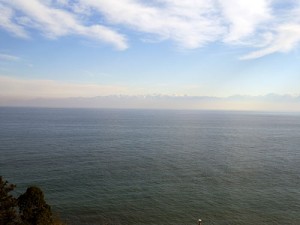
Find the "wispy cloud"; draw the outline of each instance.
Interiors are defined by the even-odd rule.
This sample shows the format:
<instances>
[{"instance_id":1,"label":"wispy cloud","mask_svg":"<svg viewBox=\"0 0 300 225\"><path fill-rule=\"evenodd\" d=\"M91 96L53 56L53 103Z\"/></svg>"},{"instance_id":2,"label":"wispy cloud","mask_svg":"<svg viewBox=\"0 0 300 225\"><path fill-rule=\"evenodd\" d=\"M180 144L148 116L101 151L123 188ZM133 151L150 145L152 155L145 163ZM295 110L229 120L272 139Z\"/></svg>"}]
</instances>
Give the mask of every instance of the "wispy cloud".
<instances>
[{"instance_id":1,"label":"wispy cloud","mask_svg":"<svg viewBox=\"0 0 300 225\"><path fill-rule=\"evenodd\" d=\"M246 46L255 50L241 57L241 59L252 59L278 52L288 52L296 48L300 42L300 5L298 1L288 0L238 0L154 0L149 1L129 0L78 0L74 1L66 0L49 0L45 1L37 0L0 0L0 26L4 29L19 37L26 38L30 37L30 30L37 30L50 39L68 35L79 35L110 44L121 50L126 49L128 45L125 29L136 32L144 39L162 41L170 40L181 48L190 49L200 48L212 42L221 42L230 45ZM282 5L289 6L281 8Z\"/></svg>"},{"instance_id":2,"label":"wispy cloud","mask_svg":"<svg viewBox=\"0 0 300 225\"><path fill-rule=\"evenodd\" d=\"M289 52L294 49L297 48L300 42L300 23L295 23L297 22L291 23L293 22L289 23L281 24L274 28L274 32L271 35L268 43L260 49L256 51L254 51L240 58L243 60L259 58L270 54L278 52L285 53ZM300 15L299 17L299 22L300 20Z\"/></svg>"},{"instance_id":3,"label":"wispy cloud","mask_svg":"<svg viewBox=\"0 0 300 225\"><path fill-rule=\"evenodd\" d=\"M21 59L17 56L6 54L4 54L0 53L0 62L1 60L8 61L17 61Z\"/></svg>"},{"instance_id":4,"label":"wispy cloud","mask_svg":"<svg viewBox=\"0 0 300 225\"><path fill-rule=\"evenodd\" d=\"M296 47L299 44L300 40L300 30L298 26L297 30L293 31L293 33L291 33L291 36L287 36L289 32L280 34L271 44L264 48L250 53L239 58L242 60L246 60L258 58L277 52L286 53L290 51Z\"/></svg>"}]
</instances>

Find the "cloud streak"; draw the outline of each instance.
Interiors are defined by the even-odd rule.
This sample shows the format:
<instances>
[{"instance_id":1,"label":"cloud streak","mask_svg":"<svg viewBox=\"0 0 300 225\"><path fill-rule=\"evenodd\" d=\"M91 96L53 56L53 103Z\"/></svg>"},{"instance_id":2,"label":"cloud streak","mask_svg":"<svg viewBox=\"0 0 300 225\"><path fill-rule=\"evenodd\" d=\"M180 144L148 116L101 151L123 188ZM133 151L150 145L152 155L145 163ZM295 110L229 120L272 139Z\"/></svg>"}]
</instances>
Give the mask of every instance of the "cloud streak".
<instances>
[{"instance_id":1,"label":"cloud streak","mask_svg":"<svg viewBox=\"0 0 300 225\"><path fill-rule=\"evenodd\" d=\"M89 97L105 95L110 95L111 93L126 94L130 93L130 89L129 87L114 85L87 84L80 84L64 82L60 82L51 80L29 80L23 79L13 78L6 76L0 76L0 97L5 98L29 99L36 98L56 98L79 97Z\"/></svg>"},{"instance_id":2,"label":"cloud streak","mask_svg":"<svg viewBox=\"0 0 300 225\"><path fill-rule=\"evenodd\" d=\"M1 60L6 61L18 61L21 59L17 56L6 54L4 54L0 53L0 62Z\"/></svg>"},{"instance_id":3,"label":"cloud streak","mask_svg":"<svg viewBox=\"0 0 300 225\"><path fill-rule=\"evenodd\" d=\"M273 0L189 0L152 0L148 1L130 0L78 0L74 1L66 0L50 0L46 1L36 0L0 0L0 27L18 37L25 38L32 36L32 30L38 31L45 36L53 39L69 35L77 35L109 44L120 50L129 48L130 32L135 32L143 39L151 39L155 41L172 41L177 47L187 49L197 49L214 42L222 42L228 45L245 46L254 50L240 58L244 60L258 58L278 52L288 52L298 47L300 40L300 4L295 1ZM289 5L282 9L281 5Z\"/></svg>"},{"instance_id":4,"label":"cloud streak","mask_svg":"<svg viewBox=\"0 0 300 225\"><path fill-rule=\"evenodd\" d=\"M300 24L294 23L287 23L279 26L274 29L274 33L275 33L270 39L269 43L261 49L258 50L250 53L240 58L240 59L245 60L258 58L274 53L278 52L285 53L292 51L292 50L297 48L300 42Z\"/></svg>"}]
</instances>

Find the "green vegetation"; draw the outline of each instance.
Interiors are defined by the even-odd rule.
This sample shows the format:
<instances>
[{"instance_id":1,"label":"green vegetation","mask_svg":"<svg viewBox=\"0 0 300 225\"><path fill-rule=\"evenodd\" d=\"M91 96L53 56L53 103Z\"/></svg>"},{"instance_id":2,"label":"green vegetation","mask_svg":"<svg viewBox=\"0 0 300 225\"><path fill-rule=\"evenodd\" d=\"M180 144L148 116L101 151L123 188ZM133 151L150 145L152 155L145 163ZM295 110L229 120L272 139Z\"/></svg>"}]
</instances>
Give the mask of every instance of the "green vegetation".
<instances>
[{"instance_id":1,"label":"green vegetation","mask_svg":"<svg viewBox=\"0 0 300 225\"><path fill-rule=\"evenodd\" d=\"M26 192L17 198L14 197L11 193L17 185L10 184L6 181L0 176L0 225L64 225L61 221L53 216L50 206L46 203L44 199L44 195L41 189L37 187L31 187L27 188Z\"/></svg>"}]
</instances>

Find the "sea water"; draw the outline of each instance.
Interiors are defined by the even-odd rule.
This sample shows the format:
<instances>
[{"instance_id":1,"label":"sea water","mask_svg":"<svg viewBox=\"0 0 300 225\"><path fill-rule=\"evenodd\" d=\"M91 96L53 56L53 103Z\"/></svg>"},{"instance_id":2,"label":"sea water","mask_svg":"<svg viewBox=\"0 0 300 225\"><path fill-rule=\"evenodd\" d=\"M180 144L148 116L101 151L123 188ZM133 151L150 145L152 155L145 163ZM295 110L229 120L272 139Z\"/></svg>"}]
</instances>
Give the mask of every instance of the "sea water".
<instances>
[{"instance_id":1,"label":"sea water","mask_svg":"<svg viewBox=\"0 0 300 225\"><path fill-rule=\"evenodd\" d=\"M203 219L203 225L300 225L300 114L249 112L210 111L186 111L78 109L0 108L0 174L11 183L17 184L16 194L23 193L29 185L35 185L41 187L48 203L57 214L70 225L113 225L196 225L199 218Z\"/></svg>"}]
</instances>

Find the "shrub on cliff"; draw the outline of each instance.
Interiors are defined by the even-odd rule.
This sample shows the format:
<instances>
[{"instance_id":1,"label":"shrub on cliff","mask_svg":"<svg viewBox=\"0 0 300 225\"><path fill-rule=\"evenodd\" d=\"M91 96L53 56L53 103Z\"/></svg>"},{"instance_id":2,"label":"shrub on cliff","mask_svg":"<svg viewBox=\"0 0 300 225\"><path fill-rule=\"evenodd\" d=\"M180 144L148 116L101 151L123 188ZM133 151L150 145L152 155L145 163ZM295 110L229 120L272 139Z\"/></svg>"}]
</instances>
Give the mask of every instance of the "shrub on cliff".
<instances>
[{"instance_id":1,"label":"shrub on cliff","mask_svg":"<svg viewBox=\"0 0 300 225\"><path fill-rule=\"evenodd\" d=\"M3 225L14 225L18 223L18 219L19 219L17 212L17 200L11 193L14 189L16 186L12 184L10 184L6 181L0 176L0 224Z\"/></svg>"},{"instance_id":2,"label":"shrub on cliff","mask_svg":"<svg viewBox=\"0 0 300 225\"><path fill-rule=\"evenodd\" d=\"M26 192L17 198L10 194L16 186L5 181L0 176L0 225L62 225L63 223L56 217L54 218L52 214L51 207L45 202L44 195L41 189L37 187L31 187L27 188Z\"/></svg>"}]
</instances>

